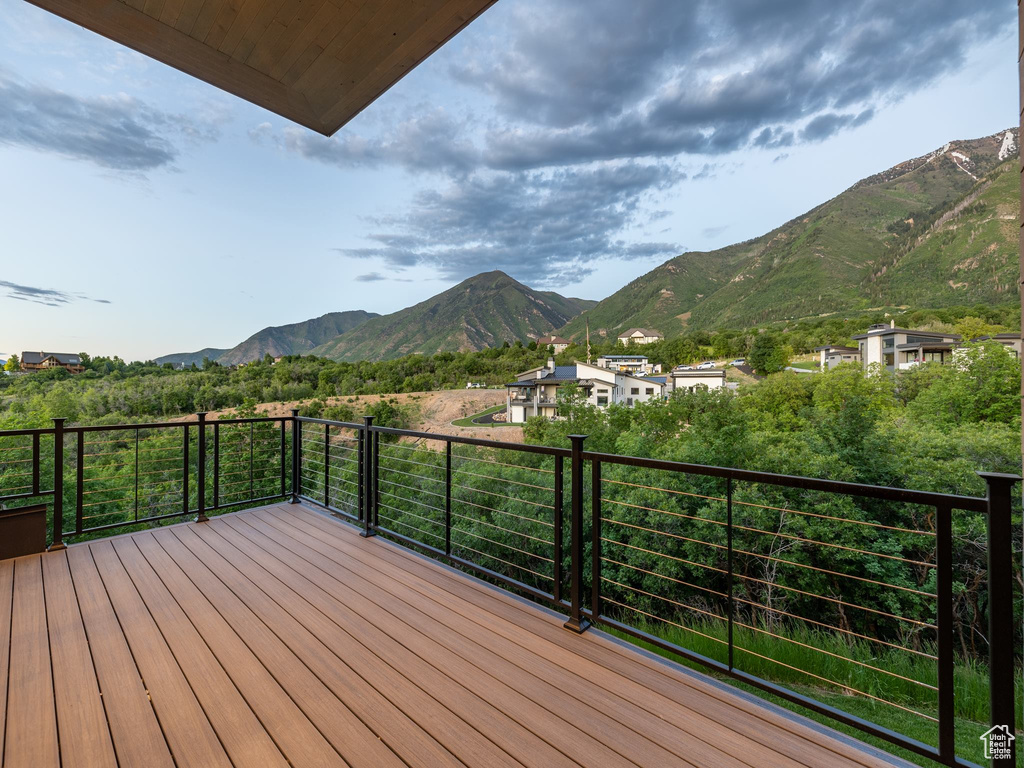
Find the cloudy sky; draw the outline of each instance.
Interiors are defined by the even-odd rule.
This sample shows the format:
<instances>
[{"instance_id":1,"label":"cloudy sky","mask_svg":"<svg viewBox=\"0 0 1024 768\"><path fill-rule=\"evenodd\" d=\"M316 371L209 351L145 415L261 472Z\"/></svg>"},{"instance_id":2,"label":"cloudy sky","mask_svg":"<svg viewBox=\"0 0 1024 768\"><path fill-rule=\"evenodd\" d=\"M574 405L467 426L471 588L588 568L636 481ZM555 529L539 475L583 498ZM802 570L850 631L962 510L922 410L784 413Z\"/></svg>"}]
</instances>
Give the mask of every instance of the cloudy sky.
<instances>
[{"instance_id":1,"label":"cloudy sky","mask_svg":"<svg viewBox=\"0 0 1024 768\"><path fill-rule=\"evenodd\" d=\"M351 308L387 313L426 298L477 272L499 268L531 286L599 300L678 252L709 250L761 234L842 191L858 179L956 139L987 135L1016 124L1016 8L1012 0L628 0L502 0L330 140L304 129L16 0L0 0L0 315L0 353L40 348L142 359L207 346L230 347L258 329Z\"/></svg>"}]
</instances>

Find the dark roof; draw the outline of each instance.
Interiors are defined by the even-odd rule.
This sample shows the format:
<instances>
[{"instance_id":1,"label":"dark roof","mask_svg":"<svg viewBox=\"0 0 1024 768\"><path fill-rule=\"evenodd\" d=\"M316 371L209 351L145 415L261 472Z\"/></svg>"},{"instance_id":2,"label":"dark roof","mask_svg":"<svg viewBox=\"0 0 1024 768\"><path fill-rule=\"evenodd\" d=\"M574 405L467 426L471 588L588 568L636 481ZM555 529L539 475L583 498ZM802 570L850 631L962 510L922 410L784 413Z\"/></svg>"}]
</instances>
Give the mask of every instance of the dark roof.
<instances>
[{"instance_id":1,"label":"dark roof","mask_svg":"<svg viewBox=\"0 0 1024 768\"><path fill-rule=\"evenodd\" d=\"M618 355L613 354L609 355L603 355L598 358L601 359L629 359L644 360L648 358L643 355Z\"/></svg>"},{"instance_id":2,"label":"dark roof","mask_svg":"<svg viewBox=\"0 0 1024 768\"><path fill-rule=\"evenodd\" d=\"M834 345L827 345L814 348L814 351L830 351L828 350L843 352L858 352L860 348Z\"/></svg>"},{"instance_id":3,"label":"dark roof","mask_svg":"<svg viewBox=\"0 0 1024 768\"><path fill-rule=\"evenodd\" d=\"M869 329L868 333L851 337L856 340L868 338L870 336L886 335L892 333L902 333L928 337L960 340L959 336L955 334L942 333L923 331L898 327L894 327L884 326L885 327Z\"/></svg>"},{"instance_id":4,"label":"dark roof","mask_svg":"<svg viewBox=\"0 0 1024 768\"><path fill-rule=\"evenodd\" d=\"M52 357L62 364L67 365L81 365L80 355L71 353L39 352L23 351L21 359L21 363L38 364L47 358Z\"/></svg>"},{"instance_id":5,"label":"dark roof","mask_svg":"<svg viewBox=\"0 0 1024 768\"><path fill-rule=\"evenodd\" d=\"M543 336L537 339L538 344L552 345L553 344L564 344L568 345L570 342L562 337L556 336Z\"/></svg>"}]
</instances>

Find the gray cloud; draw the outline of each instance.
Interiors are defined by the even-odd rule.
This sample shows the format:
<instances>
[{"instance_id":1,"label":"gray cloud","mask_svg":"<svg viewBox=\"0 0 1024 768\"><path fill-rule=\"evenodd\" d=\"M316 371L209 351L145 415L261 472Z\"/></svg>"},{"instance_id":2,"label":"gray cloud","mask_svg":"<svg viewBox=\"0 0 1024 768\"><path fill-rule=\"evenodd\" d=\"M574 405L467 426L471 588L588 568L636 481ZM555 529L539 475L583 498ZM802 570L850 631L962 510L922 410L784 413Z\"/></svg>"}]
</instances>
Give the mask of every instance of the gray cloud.
<instances>
[{"instance_id":1,"label":"gray cloud","mask_svg":"<svg viewBox=\"0 0 1024 768\"><path fill-rule=\"evenodd\" d=\"M637 221L641 197L650 190L664 190L685 176L681 171L665 165L626 163L619 166L539 172L473 174L442 187L418 192L407 215L377 219L383 230L370 236L371 247L340 250L347 257L377 260L396 270L422 264L436 268L443 278L460 279L487 269L501 269L534 285L559 285L577 280L594 270L594 260L608 257L629 258L667 257L680 252L677 243L626 243L617 236Z\"/></svg>"},{"instance_id":2,"label":"gray cloud","mask_svg":"<svg viewBox=\"0 0 1024 768\"><path fill-rule=\"evenodd\" d=\"M703 229L701 233L703 237L709 238L713 238L726 232L731 227L728 225L707 227Z\"/></svg>"},{"instance_id":3,"label":"gray cloud","mask_svg":"<svg viewBox=\"0 0 1024 768\"><path fill-rule=\"evenodd\" d=\"M85 294L67 292L54 289L49 289L23 285L0 279L0 289L6 289L8 298L54 307L64 306L79 300L90 300ZM110 300L100 299L91 299L99 303L110 304Z\"/></svg>"},{"instance_id":4,"label":"gray cloud","mask_svg":"<svg viewBox=\"0 0 1024 768\"><path fill-rule=\"evenodd\" d=\"M217 122L196 120L183 116L164 113L128 96L100 97L82 97L19 81L0 71L0 144L18 145L90 162L107 169L125 172L144 172L172 165L179 153L173 139L191 142L214 140L218 134Z\"/></svg>"},{"instance_id":5,"label":"gray cloud","mask_svg":"<svg viewBox=\"0 0 1024 768\"><path fill-rule=\"evenodd\" d=\"M801 140L816 141L869 120L877 103L900 99L962 65L969 47L1003 32L1015 18L1010 0L906 0L897 4L884 0L709 0L684 4L670 0L596 0L583 4L569 0L544 0L542 14L530 3L518 7L507 45L488 41L452 68L455 77L490 94L509 125L488 133L484 158L488 166L519 169L628 157L668 157L683 153L720 154L752 145L773 149L792 145L802 127ZM573 46L563 44L566 29L573 30Z\"/></svg>"},{"instance_id":6,"label":"gray cloud","mask_svg":"<svg viewBox=\"0 0 1024 768\"><path fill-rule=\"evenodd\" d=\"M379 282L383 281L404 282L412 282L411 279L392 276L387 276L383 275L378 272L369 272L371 273L362 274L355 277L354 280L358 282Z\"/></svg>"},{"instance_id":7,"label":"gray cloud","mask_svg":"<svg viewBox=\"0 0 1024 768\"><path fill-rule=\"evenodd\" d=\"M673 243L625 244L623 234L651 193L688 178L678 168L683 157L694 159L690 180L712 177L721 166L715 156L748 149L770 152L777 163L795 146L822 141L870 121L879 109L935 82L964 63L969 48L1006 31L1015 16L1012 0L775 0L630 0L523 0L505 5L505 23L488 38L470 39L449 71L456 80L490 97L497 115L482 126L469 111L462 115L419 106L381 134L367 137L347 128L330 141L293 128L276 137L260 125L254 139L271 140L308 158L345 168L393 165L414 173L432 173L448 178L444 186L418 194L408 214L380 220L370 246L344 251L350 257L379 259L394 269L430 263L447 277L461 277L486 267L503 269L532 282L559 285L592 271L594 259L655 256L679 251Z\"/></svg>"}]
</instances>

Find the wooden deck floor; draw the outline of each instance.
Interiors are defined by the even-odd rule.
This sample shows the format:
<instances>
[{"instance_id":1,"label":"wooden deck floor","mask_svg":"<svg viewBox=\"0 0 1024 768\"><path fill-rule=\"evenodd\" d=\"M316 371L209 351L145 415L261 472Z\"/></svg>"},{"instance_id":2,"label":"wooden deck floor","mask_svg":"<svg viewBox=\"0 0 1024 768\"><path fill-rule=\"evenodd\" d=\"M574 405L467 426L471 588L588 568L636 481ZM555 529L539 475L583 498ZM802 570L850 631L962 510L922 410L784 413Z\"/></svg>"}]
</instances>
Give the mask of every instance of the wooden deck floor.
<instances>
[{"instance_id":1,"label":"wooden deck floor","mask_svg":"<svg viewBox=\"0 0 1024 768\"><path fill-rule=\"evenodd\" d=\"M554 615L379 539L360 539L353 529L299 505L280 505L216 518L209 523L180 525L71 547L65 551L0 563L0 763L11 768L58 766L164 767L349 766L355 768L473 766L746 766L878 766L887 764L874 755L591 631L579 636L564 630Z\"/></svg>"}]
</instances>

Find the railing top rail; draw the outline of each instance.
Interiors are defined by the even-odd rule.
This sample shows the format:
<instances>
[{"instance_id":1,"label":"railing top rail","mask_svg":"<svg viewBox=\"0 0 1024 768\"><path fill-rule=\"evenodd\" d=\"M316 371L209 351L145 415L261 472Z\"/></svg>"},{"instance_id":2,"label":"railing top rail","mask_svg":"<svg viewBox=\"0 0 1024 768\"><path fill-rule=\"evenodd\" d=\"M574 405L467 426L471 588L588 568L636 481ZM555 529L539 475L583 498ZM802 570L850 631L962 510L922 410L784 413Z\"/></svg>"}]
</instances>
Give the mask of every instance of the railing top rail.
<instances>
[{"instance_id":1,"label":"railing top rail","mask_svg":"<svg viewBox=\"0 0 1024 768\"><path fill-rule=\"evenodd\" d=\"M298 420L303 423L310 423L352 429L362 429L365 425L354 423L308 417L299 416ZM292 416L284 417L287 420L291 420Z\"/></svg>"},{"instance_id":2,"label":"railing top rail","mask_svg":"<svg viewBox=\"0 0 1024 768\"><path fill-rule=\"evenodd\" d=\"M47 427L49 428L5 430L0 430L0 437L26 436L54 434L54 427Z\"/></svg>"},{"instance_id":3,"label":"railing top rail","mask_svg":"<svg viewBox=\"0 0 1024 768\"><path fill-rule=\"evenodd\" d=\"M921 505L949 507L984 514L988 508L986 498L913 490L840 481L713 466L584 451L583 460L660 470L671 471L788 487Z\"/></svg>"},{"instance_id":4,"label":"railing top rail","mask_svg":"<svg viewBox=\"0 0 1024 768\"><path fill-rule=\"evenodd\" d=\"M386 427L372 426L370 431L379 433L423 439L437 440L456 443L553 456L570 457L571 453L570 449L538 445L513 443L507 442L433 433L408 430Z\"/></svg>"},{"instance_id":5,"label":"railing top rail","mask_svg":"<svg viewBox=\"0 0 1024 768\"><path fill-rule=\"evenodd\" d=\"M276 416L254 417L223 419L209 419L204 423L208 425L217 424L261 423L276 422L288 422L292 420L291 415L285 416ZM193 424L198 424L198 421L183 422Z\"/></svg>"}]
</instances>

